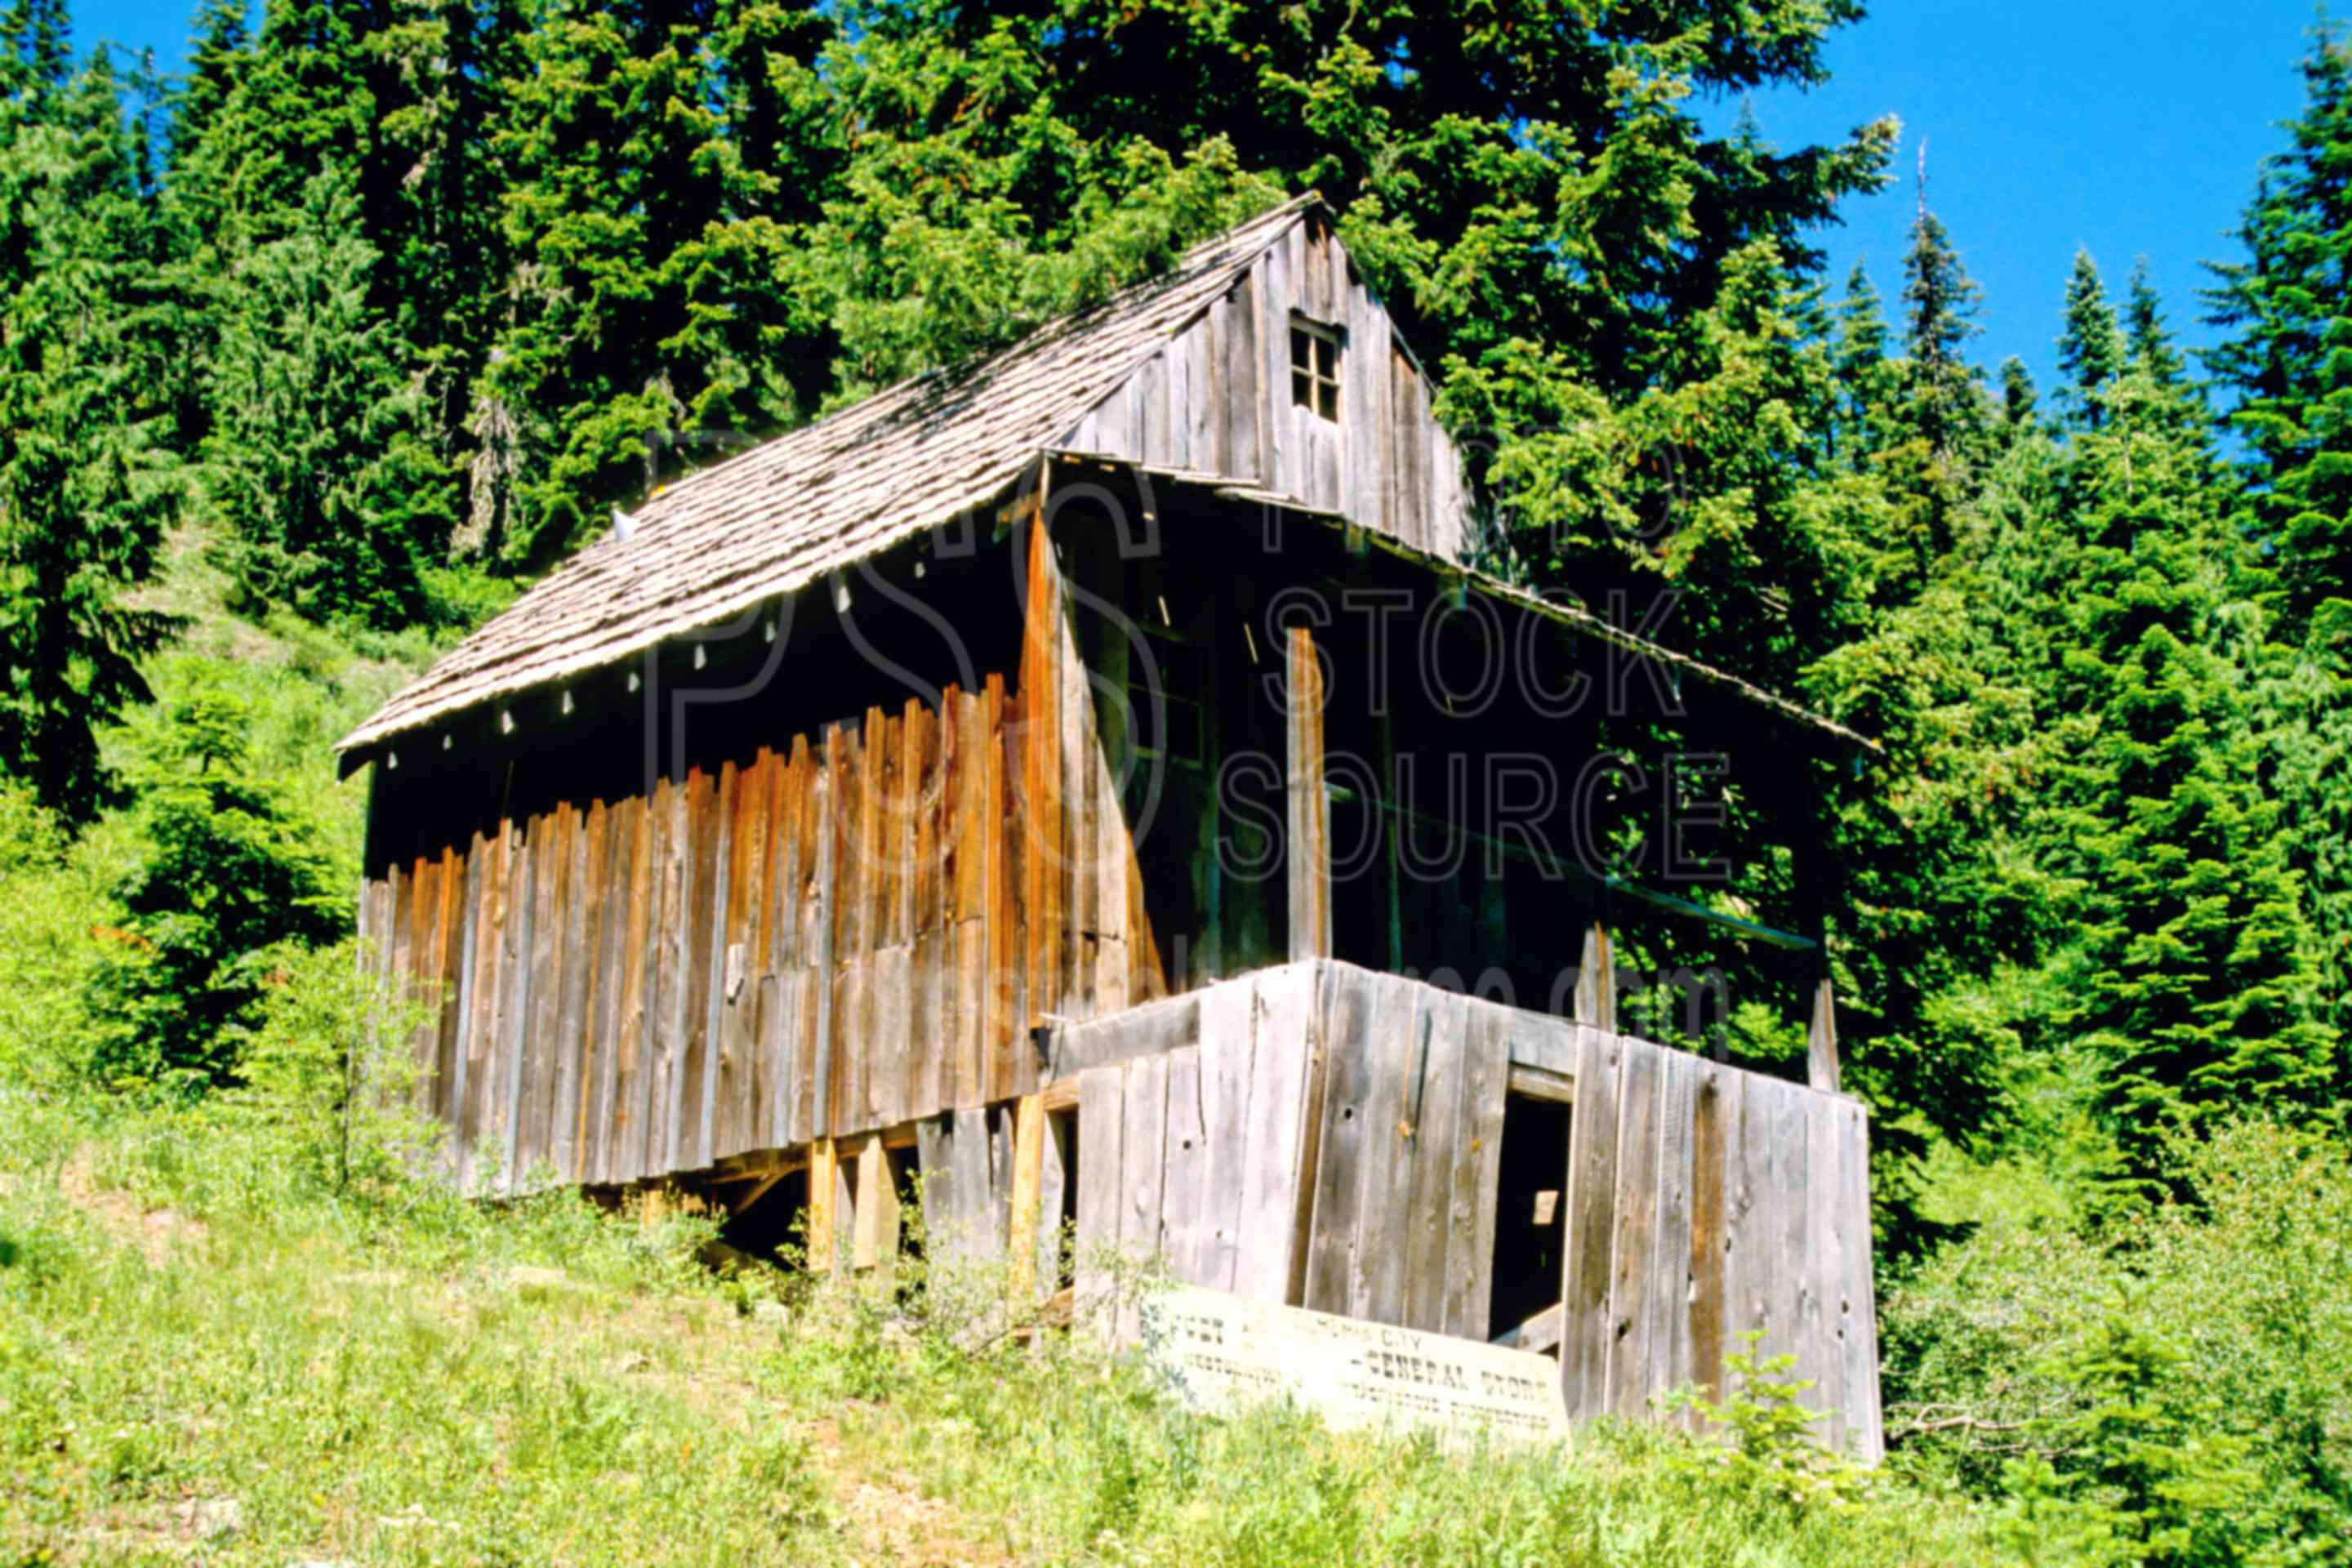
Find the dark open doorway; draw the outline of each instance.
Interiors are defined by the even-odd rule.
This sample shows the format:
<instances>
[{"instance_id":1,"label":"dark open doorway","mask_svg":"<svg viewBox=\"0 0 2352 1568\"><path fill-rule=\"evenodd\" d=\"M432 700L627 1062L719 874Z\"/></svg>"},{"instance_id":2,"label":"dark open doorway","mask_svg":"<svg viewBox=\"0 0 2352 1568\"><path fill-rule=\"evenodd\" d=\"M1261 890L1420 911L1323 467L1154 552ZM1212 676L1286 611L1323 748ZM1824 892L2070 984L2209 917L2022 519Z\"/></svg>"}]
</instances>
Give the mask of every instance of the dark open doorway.
<instances>
[{"instance_id":1,"label":"dark open doorway","mask_svg":"<svg viewBox=\"0 0 2352 1568\"><path fill-rule=\"evenodd\" d=\"M1500 1338L1561 1300L1566 1230L1565 1197L1572 1107L1563 1100L1513 1093L1507 1096L1501 1144L1488 1333Z\"/></svg>"}]
</instances>

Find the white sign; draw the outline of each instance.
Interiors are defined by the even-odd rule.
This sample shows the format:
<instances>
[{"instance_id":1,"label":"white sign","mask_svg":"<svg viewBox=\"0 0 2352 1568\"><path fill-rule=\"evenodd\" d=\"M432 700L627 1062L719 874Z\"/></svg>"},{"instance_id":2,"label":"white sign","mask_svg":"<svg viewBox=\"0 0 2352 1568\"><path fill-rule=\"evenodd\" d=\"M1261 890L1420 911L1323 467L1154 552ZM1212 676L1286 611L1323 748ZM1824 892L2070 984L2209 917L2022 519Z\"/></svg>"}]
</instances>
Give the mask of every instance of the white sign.
<instances>
[{"instance_id":1,"label":"white sign","mask_svg":"<svg viewBox=\"0 0 2352 1568\"><path fill-rule=\"evenodd\" d=\"M1188 1403L1201 1409L1230 1410L1284 1397L1320 1413L1334 1429L1426 1426L1458 1440L1483 1429L1498 1438L1541 1442L1565 1436L1568 1426L1558 1363L1538 1353L1246 1299L1224 1292L1181 1286L1148 1299L1143 1312L1143 1346L1149 1358L1169 1373Z\"/></svg>"}]
</instances>

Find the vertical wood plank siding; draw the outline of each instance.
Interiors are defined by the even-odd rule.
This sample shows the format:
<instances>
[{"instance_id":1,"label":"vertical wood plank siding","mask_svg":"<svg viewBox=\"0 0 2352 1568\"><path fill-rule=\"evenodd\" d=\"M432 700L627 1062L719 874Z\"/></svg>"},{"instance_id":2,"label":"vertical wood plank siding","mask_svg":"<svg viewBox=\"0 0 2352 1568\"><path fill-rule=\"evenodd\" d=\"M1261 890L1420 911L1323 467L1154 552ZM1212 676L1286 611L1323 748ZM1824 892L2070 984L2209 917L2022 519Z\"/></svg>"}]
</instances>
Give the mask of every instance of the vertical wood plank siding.
<instances>
[{"instance_id":1,"label":"vertical wood plank siding","mask_svg":"<svg viewBox=\"0 0 2352 1568\"><path fill-rule=\"evenodd\" d=\"M1140 873L1097 735L1091 694L1066 624L1060 576L1044 528L1029 528L1027 628L1013 680L991 673L977 694L949 687L936 709L915 702L761 751L752 760L658 783L651 797L562 805L370 881L362 904L381 963L424 1008L414 1045L426 1105L449 1131L456 1164L477 1191L509 1190L530 1174L561 1183L620 1183L696 1171L737 1155L871 1131L952 1108L975 1109L1037 1089L1032 1027L1046 1017L1081 1018L1161 995L1166 985L1140 892Z\"/></svg>"},{"instance_id":2,"label":"vertical wood plank siding","mask_svg":"<svg viewBox=\"0 0 2352 1568\"><path fill-rule=\"evenodd\" d=\"M1610 1031L1500 1006L1344 964L1328 964L1321 1043L1331 1058L1330 1091L1323 1110L1306 1307L1483 1339L1514 1326L1486 1322L1505 1083L1514 1060L1575 1077L1570 1149L1565 1152L1562 1384L1571 1416L1650 1415L1652 1400L1678 1384L1717 1383L1742 1332L1762 1330L1759 1355L1792 1354L1813 1386L1806 1403L1831 1413L1815 1428L1822 1440L1874 1463L1882 1450L1869 1231L1867 1117L1854 1101Z\"/></svg>"},{"instance_id":3,"label":"vertical wood plank siding","mask_svg":"<svg viewBox=\"0 0 2352 1568\"><path fill-rule=\"evenodd\" d=\"M1475 533L1455 448L1433 418L1432 384L1328 226L1317 219L1295 226L1159 353L1076 422L1064 444L1108 457L1253 481L1442 556L1460 559ZM1294 312L1340 334L1340 416L1335 422L1293 401L1289 369L1290 331Z\"/></svg>"},{"instance_id":4,"label":"vertical wood plank siding","mask_svg":"<svg viewBox=\"0 0 2352 1568\"><path fill-rule=\"evenodd\" d=\"M1511 1009L1408 980L1319 959L1258 972L1167 1002L1057 1031L1052 1071L1078 1084L1077 1233L1082 1261L1108 1247L1160 1252L1176 1279L1363 1319L1485 1340L1517 1325L1489 1322L1506 1099L1515 1065L1574 1080L1570 1147L1563 1151L1562 1385L1570 1415L1649 1416L1653 1399L1682 1384L1717 1384L1744 1331L1762 1330L1759 1355L1793 1354L1824 1418L1817 1436L1874 1463L1883 1447L1868 1234L1867 1120L1856 1102L1591 1026ZM1297 1289L1287 1289L1300 1234L1288 1218L1302 1194L1309 1206ZM1108 1278L1089 1265L1081 1289L1108 1289ZM1313 1064L1328 1064L1318 1104Z\"/></svg>"}]
</instances>

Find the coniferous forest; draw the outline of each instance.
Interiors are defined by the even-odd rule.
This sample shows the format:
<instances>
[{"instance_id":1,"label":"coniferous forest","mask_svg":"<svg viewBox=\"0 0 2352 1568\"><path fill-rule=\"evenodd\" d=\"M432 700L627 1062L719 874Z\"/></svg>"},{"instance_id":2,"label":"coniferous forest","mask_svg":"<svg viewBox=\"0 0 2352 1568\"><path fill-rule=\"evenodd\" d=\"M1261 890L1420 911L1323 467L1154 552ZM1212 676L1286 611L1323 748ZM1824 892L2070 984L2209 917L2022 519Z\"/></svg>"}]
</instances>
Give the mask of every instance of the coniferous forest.
<instances>
[{"instance_id":1,"label":"coniferous forest","mask_svg":"<svg viewBox=\"0 0 2352 1568\"><path fill-rule=\"evenodd\" d=\"M1894 121L1793 149L1706 119L1702 102L1821 78L1824 43L1858 0L1532 6L731 0L205 0L182 71L77 37L67 0L5 0L0 26L0 1087L20 1171L96 1140L193 1213L184 1153L229 1116L356 1226L349 1098L337 1099L362 801L332 779L335 737L713 437L789 430L912 374L982 353L1164 266L1187 246L1310 187L1431 369L1501 527L1496 559L1524 584L1597 605L1610 590L1684 590L1667 641L1868 734L1884 754L1837 781L1827 816L1847 883L1832 931L1847 1087L1870 1105L1889 1465L1868 1483L1633 1456L1687 1488L1752 1491L1757 1539L1956 1510L1977 1560L2150 1564L2352 1563L2352 33L2323 21L2302 64L2305 96L2201 279L2215 349L2185 349L2148 274L2079 258L2049 315L2058 380L1973 356L1981 295L1926 188L1899 267L1829 277L1819 241L1844 202L1895 181ZM44 1293L79 1289L69 1227L1 1179L0 1514L0 1553L25 1552L173 1463L84 1464L56 1429L77 1397ZM1962 1549L1859 1540L1754 1561L1960 1562ZM1708 1555L1537 1536L1520 1561L1731 1561ZM1737 1058L1799 1058L1801 1028L1743 1017ZM1424 1547L1372 1531L1316 1560L1419 1560ZM1309 1549L1194 1544L1167 1561L1304 1561ZM1192 1469L1134 1448L1137 1487L1196 1485ZM332 1161L298 1123L320 1104L341 1121ZM1087 1535L1061 1560L1137 1562Z\"/></svg>"}]
</instances>

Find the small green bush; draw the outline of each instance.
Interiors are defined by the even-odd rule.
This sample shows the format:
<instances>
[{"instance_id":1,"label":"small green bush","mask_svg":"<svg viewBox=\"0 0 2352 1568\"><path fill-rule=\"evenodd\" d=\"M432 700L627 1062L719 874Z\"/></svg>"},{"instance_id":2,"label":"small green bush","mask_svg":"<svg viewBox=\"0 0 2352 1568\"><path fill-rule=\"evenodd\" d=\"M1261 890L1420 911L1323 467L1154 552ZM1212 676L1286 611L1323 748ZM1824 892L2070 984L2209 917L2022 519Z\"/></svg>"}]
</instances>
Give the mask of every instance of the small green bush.
<instances>
[{"instance_id":1,"label":"small green bush","mask_svg":"<svg viewBox=\"0 0 2352 1568\"><path fill-rule=\"evenodd\" d=\"M102 1022L91 1066L99 1079L119 1086L151 1086L185 1090L236 1081L242 1068L237 1055L285 950L334 943L352 927L351 896L334 877L309 821L249 765L250 707L236 691L201 684L173 704L162 747L138 778L146 852L117 889L125 914L110 957L92 975L94 1012Z\"/></svg>"},{"instance_id":2,"label":"small green bush","mask_svg":"<svg viewBox=\"0 0 2352 1568\"><path fill-rule=\"evenodd\" d=\"M1948 1478L2002 1506L2008 1540L2032 1562L2139 1563L2168 1567L2352 1560L2352 1152L2340 1139L2251 1120L2174 1145L2180 1191L2118 1218L2096 1242L2059 1225L1987 1232L1946 1252L1890 1295L1885 1308L1890 1428L1903 1466L1914 1475Z\"/></svg>"}]
</instances>

